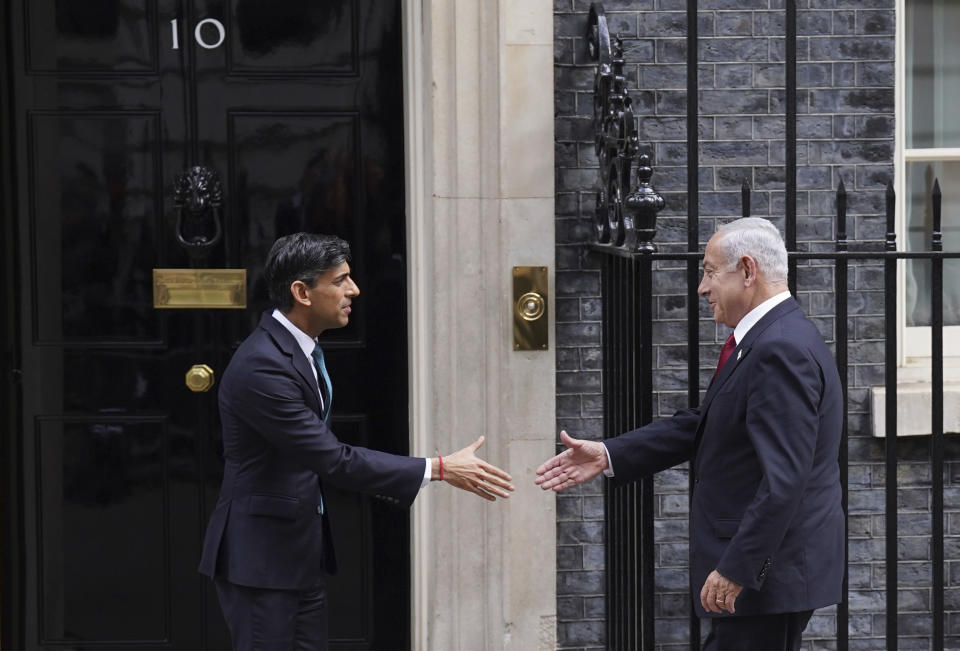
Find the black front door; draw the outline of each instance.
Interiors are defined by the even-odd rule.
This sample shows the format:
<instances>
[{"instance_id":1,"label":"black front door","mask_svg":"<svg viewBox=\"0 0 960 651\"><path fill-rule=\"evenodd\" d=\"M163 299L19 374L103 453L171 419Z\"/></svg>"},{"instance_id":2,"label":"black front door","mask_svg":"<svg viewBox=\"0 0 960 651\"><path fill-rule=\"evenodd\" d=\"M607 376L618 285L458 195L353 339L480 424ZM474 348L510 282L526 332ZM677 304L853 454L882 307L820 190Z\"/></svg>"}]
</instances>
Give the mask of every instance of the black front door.
<instances>
[{"instance_id":1,"label":"black front door","mask_svg":"<svg viewBox=\"0 0 960 651\"><path fill-rule=\"evenodd\" d=\"M3 204L7 281L5 342L12 383L3 435L2 637L4 649L228 649L229 644L211 586L196 571L204 525L217 496L222 465L215 391L192 393L184 383L188 368L204 363L218 375L267 305L260 273L267 250L277 236L299 230L339 234L353 244L353 267L361 291L349 327L323 335L335 391L334 431L345 441L407 454L404 176L399 2L383 0L9 0L3 3L4 65ZM353 494L335 493L329 498L341 570L330 587L333 649L409 649L408 516ZM247 269L245 309L155 309L152 288L153 269L194 267ZM191 258L177 240L173 181L194 164L216 171L222 185L222 239L202 258Z\"/></svg>"}]
</instances>

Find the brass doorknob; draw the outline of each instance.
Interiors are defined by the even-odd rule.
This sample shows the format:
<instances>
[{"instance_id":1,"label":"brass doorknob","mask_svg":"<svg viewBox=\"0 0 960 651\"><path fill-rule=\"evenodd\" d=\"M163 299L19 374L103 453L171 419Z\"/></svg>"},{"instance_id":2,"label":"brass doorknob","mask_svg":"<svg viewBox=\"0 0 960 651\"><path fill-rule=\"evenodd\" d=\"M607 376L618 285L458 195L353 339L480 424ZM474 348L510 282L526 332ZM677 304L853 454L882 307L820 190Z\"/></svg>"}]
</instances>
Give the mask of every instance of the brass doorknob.
<instances>
[{"instance_id":1,"label":"brass doorknob","mask_svg":"<svg viewBox=\"0 0 960 651\"><path fill-rule=\"evenodd\" d=\"M187 371L185 379L186 386L193 392L205 392L210 390L213 386L215 382L215 374L212 368L205 364L195 364Z\"/></svg>"}]
</instances>

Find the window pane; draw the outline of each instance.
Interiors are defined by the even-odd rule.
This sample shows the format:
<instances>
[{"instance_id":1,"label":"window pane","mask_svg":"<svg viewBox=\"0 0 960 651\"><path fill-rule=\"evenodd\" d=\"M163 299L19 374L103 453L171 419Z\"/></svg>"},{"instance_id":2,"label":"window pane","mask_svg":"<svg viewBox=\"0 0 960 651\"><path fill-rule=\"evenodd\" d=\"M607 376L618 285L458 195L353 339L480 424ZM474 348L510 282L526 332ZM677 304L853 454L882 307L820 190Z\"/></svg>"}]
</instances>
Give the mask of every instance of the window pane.
<instances>
[{"instance_id":1,"label":"window pane","mask_svg":"<svg viewBox=\"0 0 960 651\"><path fill-rule=\"evenodd\" d=\"M956 108L960 103L960 38L960 3L955 0L907 0L906 23L906 94L907 123L906 148L960 147L960 122L956 118Z\"/></svg>"},{"instance_id":2,"label":"window pane","mask_svg":"<svg viewBox=\"0 0 960 651\"><path fill-rule=\"evenodd\" d=\"M944 250L955 251L960 249L960 218L958 214L960 206L960 161L948 162L907 162L906 171L907 193L905 222L907 227L906 250L913 251L930 250L933 221L931 193L935 179L939 179L942 195L942 225ZM929 326L931 322L930 299L931 275L931 265L929 260L906 260L906 326ZM960 325L960 260L944 260L944 325Z\"/></svg>"}]
</instances>

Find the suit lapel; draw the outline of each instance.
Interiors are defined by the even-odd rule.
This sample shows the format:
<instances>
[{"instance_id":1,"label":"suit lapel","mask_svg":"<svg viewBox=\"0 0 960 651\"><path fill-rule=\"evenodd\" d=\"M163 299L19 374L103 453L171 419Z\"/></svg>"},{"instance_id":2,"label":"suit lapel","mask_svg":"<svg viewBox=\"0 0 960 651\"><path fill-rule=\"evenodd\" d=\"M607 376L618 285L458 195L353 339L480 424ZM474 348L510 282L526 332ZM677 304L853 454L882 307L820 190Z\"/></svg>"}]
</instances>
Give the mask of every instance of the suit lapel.
<instances>
[{"instance_id":1,"label":"suit lapel","mask_svg":"<svg viewBox=\"0 0 960 651\"><path fill-rule=\"evenodd\" d=\"M724 384L736 371L743 359L745 359L751 350L754 343L768 327L782 317L800 308L793 297L781 302L763 316L747 333L743 340L738 344L718 375L709 386L703 402L700 407L701 413L695 444L698 448L700 436L702 436L707 414L714 398Z\"/></svg>"},{"instance_id":2,"label":"suit lapel","mask_svg":"<svg viewBox=\"0 0 960 651\"><path fill-rule=\"evenodd\" d=\"M308 403L315 412L320 415L321 409L317 383L310 364L293 335L278 321L273 317L271 311L265 311L261 319L260 327L264 329L274 342L281 353L290 358L293 367L297 373L301 382L307 387Z\"/></svg>"}]
</instances>

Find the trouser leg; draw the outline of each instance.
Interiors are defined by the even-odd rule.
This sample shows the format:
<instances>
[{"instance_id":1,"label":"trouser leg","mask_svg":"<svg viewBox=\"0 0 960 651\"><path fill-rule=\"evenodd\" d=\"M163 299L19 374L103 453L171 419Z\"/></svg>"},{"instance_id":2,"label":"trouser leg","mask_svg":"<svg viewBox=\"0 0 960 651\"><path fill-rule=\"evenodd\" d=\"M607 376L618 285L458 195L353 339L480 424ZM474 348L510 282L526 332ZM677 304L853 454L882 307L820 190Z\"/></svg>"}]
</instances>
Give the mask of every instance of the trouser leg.
<instances>
[{"instance_id":1,"label":"trouser leg","mask_svg":"<svg viewBox=\"0 0 960 651\"><path fill-rule=\"evenodd\" d=\"M234 651L327 651L327 602L325 585L308 591L262 589L236 585L222 580L215 580L218 598L231 635Z\"/></svg>"},{"instance_id":2,"label":"trouser leg","mask_svg":"<svg viewBox=\"0 0 960 651\"><path fill-rule=\"evenodd\" d=\"M799 651L802 640L802 633L814 612L810 611L754 616L739 616L721 617L712 619L711 631L703 647L703 651Z\"/></svg>"}]
</instances>

